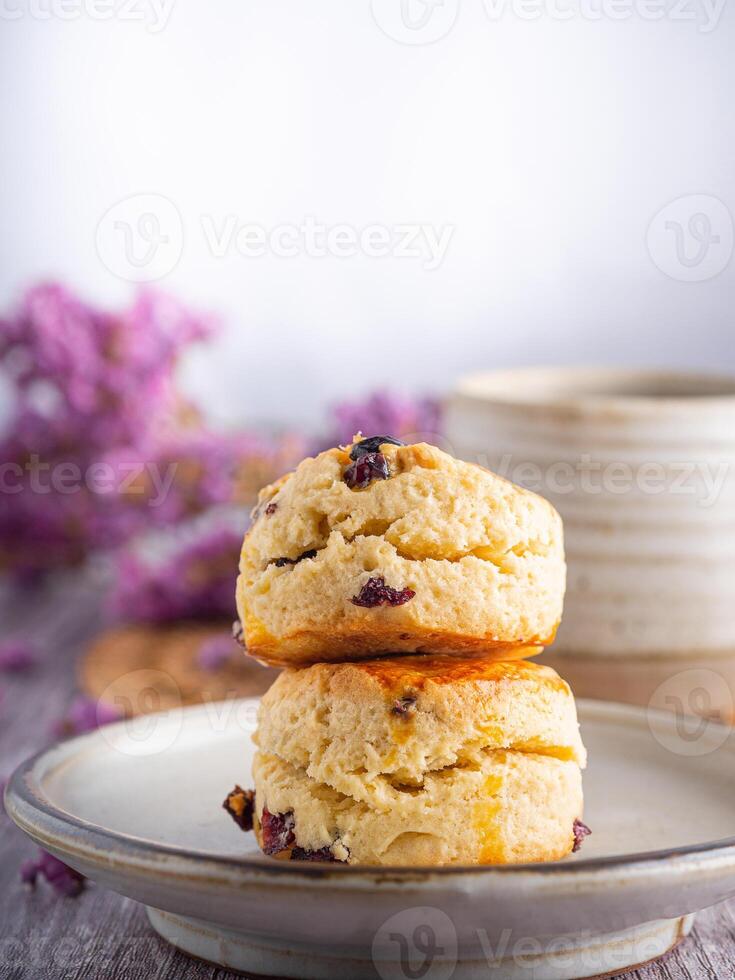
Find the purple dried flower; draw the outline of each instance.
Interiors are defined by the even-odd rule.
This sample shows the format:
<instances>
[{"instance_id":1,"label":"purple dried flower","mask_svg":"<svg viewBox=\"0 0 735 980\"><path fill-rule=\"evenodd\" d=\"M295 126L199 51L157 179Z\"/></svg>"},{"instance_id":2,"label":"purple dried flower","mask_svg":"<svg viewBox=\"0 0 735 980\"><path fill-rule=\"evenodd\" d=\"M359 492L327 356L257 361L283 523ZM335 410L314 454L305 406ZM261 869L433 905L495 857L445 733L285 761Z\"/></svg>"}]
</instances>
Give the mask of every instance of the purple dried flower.
<instances>
[{"instance_id":1,"label":"purple dried flower","mask_svg":"<svg viewBox=\"0 0 735 980\"><path fill-rule=\"evenodd\" d=\"M20 875L23 882L34 888L39 876L44 877L48 882L58 893L67 897L77 897L84 888L85 879L83 875L65 864L57 858L45 851L39 849L39 856L36 861L28 860L21 866Z\"/></svg>"},{"instance_id":2,"label":"purple dried flower","mask_svg":"<svg viewBox=\"0 0 735 980\"><path fill-rule=\"evenodd\" d=\"M435 443L442 435L442 409L439 400L428 398L415 398L385 391L378 391L359 401L347 401L337 404L333 410L335 430L327 446L350 444L355 433L389 433L407 443L423 441Z\"/></svg>"},{"instance_id":3,"label":"purple dried flower","mask_svg":"<svg viewBox=\"0 0 735 980\"><path fill-rule=\"evenodd\" d=\"M214 526L203 531L192 541L184 543L163 560L148 563L131 552L123 553L117 563L110 601L111 612L119 619L138 622L164 622L182 619L207 619L219 616L232 616L234 611L233 571L237 566L243 534L228 527Z\"/></svg>"},{"instance_id":4,"label":"purple dried flower","mask_svg":"<svg viewBox=\"0 0 735 980\"><path fill-rule=\"evenodd\" d=\"M239 652L237 644L230 633L209 637L200 646L196 657L197 664L202 670L211 671L216 671L226 664L234 654Z\"/></svg>"},{"instance_id":5,"label":"purple dried flower","mask_svg":"<svg viewBox=\"0 0 735 980\"><path fill-rule=\"evenodd\" d=\"M57 737L62 737L81 734L92 731L103 725L118 721L124 716L122 710L116 706L102 701L98 701L84 696L79 696L74 701L65 716L55 723L53 731Z\"/></svg>"},{"instance_id":6,"label":"purple dried flower","mask_svg":"<svg viewBox=\"0 0 735 980\"><path fill-rule=\"evenodd\" d=\"M0 320L0 361L15 391L9 430L0 441L0 455L6 463L6 492L0 496L0 565L26 577L55 566L80 563L91 550L112 548L155 523L165 512L150 505L150 478L169 459L174 432L180 431L183 406L172 385L172 373L181 350L193 341L210 335L211 320L190 314L168 297L142 294L129 310L114 314L90 308L58 284L31 288L12 317Z\"/></svg>"},{"instance_id":7,"label":"purple dried flower","mask_svg":"<svg viewBox=\"0 0 735 980\"><path fill-rule=\"evenodd\" d=\"M175 408L175 396L171 383L171 371L182 347L211 334L213 325L211 319L193 315L170 298L150 292L141 294L131 308L118 314L91 308L58 284L44 284L29 290L13 317L0 321L0 354L17 389L21 410L21 435L47 436L44 442L34 438L31 447L45 455L51 446L83 439L82 445L99 449L114 445L141 445L150 434L151 424Z\"/></svg>"},{"instance_id":8,"label":"purple dried flower","mask_svg":"<svg viewBox=\"0 0 735 980\"><path fill-rule=\"evenodd\" d=\"M0 670L11 673L28 671L36 664L36 649L30 642L18 639L0 642Z\"/></svg>"},{"instance_id":9,"label":"purple dried flower","mask_svg":"<svg viewBox=\"0 0 735 980\"><path fill-rule=\"evenodd\" d=\"M573 835L574 839L573 852L578 852L580 849L585 838L593 832L589 828L585 823L578 819L575 818L573 826Z\"/></svg>"}]
</instances>

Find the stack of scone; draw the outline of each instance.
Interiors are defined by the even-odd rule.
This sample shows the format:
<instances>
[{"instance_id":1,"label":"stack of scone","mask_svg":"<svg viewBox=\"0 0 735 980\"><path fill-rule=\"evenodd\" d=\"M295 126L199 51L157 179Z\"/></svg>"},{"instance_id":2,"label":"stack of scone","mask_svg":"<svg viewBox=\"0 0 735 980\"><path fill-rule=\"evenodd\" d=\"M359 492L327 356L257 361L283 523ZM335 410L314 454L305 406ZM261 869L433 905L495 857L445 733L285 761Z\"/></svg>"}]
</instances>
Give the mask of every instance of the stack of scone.
<instances>
[{"instance_id":1,"label":"stack of scone","mask_svg":"<svg viewBox=\"0 0 735 980\"><path fill-rule=\"evenodd\" d=\"M571 689L553 670L526 660L552 641L562 614L565 574L561 519L548 502L475 465L458 461L431 445L404 445L387 436L356 438L350 446L332 449L303 461L294 472L263 490L243 547L237 593L242 639L248 653L264 663L286 668L263 698L256 737L253 791L233 790L224 804L243 828L253 827L263 852L281 858L385 865L487 864L555 860L577 849L584 835L581 770L586 762Z\"/></svg>"}]
</instances>

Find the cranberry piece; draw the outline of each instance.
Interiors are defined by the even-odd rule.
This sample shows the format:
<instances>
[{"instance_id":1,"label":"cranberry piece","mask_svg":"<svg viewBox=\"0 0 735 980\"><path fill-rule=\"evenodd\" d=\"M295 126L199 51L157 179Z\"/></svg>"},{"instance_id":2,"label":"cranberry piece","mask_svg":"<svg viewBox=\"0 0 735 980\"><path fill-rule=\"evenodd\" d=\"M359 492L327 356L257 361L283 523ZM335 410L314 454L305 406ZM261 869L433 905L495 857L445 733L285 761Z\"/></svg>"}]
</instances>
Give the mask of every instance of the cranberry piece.
<instances>
[{"instance_id":1,"label":"cranberry piece","mask_svg":"<svg viewBox=\"0 0 735 980\"><path fill-rule=\"evenodd\" d=\"M271 502L266 506L265 511L265 515L270 516L276 512L278 505L276 502Z\"/></svg>"},{"instance_id":2,"label":"cranberry piece","mask_svg":"<svg viewBox=\"0 0 735 980\"><path fill-rule=\"evenodd\" d=\"M350 457L353 461L367 454L379 453L380 445L387 444L401 446L406 444L393 437L383 435L365 438L352 446L350 453Z\"/></svg>"},{"instance_id":3,"label":"cranberry piece","mask_svg":"<svg viewBox=\"0 0 735 980\"><path fill-rule=\"evenodd\" d=\"M403 605L415 596L415 591L408 588L398 590L386 585L383 577L371 577L362 587L358 595L352 597L351 601L356 605L369 608L386 605L395 606Z\"/></svg>"},{"instance_id":4,"label":"cranberry piece","mask_svg":"<svg viewBox=\"0 0 735 980\"><path fill-rule=\"evenodd\" d=\"M295 565L305 559L312 559L316 557L317 553L317 549L311 549L306 551L295 559L291 559L287 557L280 557L274 563L276 567L283 567L287 565Z\"/></svg>"},{"instance_id":5,"label":"cranberry piece","mask_svg":"<svg viewBox=\"0 0 735 980\"><path fill-rule=\"evenodd\" d=\"M285 814L272 814L264 807L261 816L262 848L267 855L274 855L293 846L295 842L293 813L289 812Z\"/></svg>"},{"instance_id":6,"label":"cranberry piece","mask_svg":"<svg viewBox=\"0 0 735 980\"><path fill-rule=\"evenodd\" d=\"M290 859L310 862L333 863L344 863L336 859L328 846L315 851L301 848L297 846L292 849Z\"/></svg>"},{"instance_id":7,"label":"cranberry piece","mask_svg":"<svg viewBox=\"0 0 735 980\"><path fill-rule=\"evenodd\" d=\"M368 453L360 457L346 468L343 475L344 482L352 489L364 489L375 479L385 480L391 477L387 461L381 452Z\"/></svg>"},{"instance_id":8,"label":"cranberry piece","mask_svg":"<svg viewBox=\"0 0 735 980\"><path fill-rule=\"evenodd\" d=\"M234 789L230 792L223 803L223 807L243 831L251 831L253 826L255 795L254 790L244 790L237 784Z\"/></svg>"},{"instance_id":9,"label":"cranberry piece","mask_svg":"<svg viewBox=\"0 0 735 980\"><path fill-rule=\"evenodd\" d=\"M414 708L417 700L414 696L407 695L395 700L391 709L392 713L404 717L408 715L410 711Z\"/></svg>"},{"instance_id":10,"label":"cranberry piece","mask_svg":"<svg viewBox=\"0 0 735 980\"><path fill-rule=\"evenodd\" d=\"M574 843L573 852L579 851L582 845L584 838L591 834L592 832L588 826L579 819L575 819L573 826Z\"/></svg>"}]
</instances>

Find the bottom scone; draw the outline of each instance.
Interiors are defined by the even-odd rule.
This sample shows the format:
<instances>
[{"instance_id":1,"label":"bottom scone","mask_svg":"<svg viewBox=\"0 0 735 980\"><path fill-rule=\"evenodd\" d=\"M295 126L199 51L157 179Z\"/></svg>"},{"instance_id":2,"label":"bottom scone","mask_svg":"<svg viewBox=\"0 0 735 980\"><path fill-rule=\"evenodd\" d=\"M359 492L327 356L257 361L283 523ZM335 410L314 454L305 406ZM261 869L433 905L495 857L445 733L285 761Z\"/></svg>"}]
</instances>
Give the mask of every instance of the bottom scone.
<instances>
[{"instance_id":1,"label":"bottom scone","mask_svg":"<svg viewBox=\"0 0 735 980\"><path fill-rule=\"evenodd\" d=\"M282 858L380 865L496 864L556 860L575 850L588 829L581 822L583 803L581 773L585 760L572 692L551 668L524 661L497 663L428 657L400 657L346 664L322 664L282 673L262 700L254 765L253 826L263 852Z\"/></svg>"}]
</instances>

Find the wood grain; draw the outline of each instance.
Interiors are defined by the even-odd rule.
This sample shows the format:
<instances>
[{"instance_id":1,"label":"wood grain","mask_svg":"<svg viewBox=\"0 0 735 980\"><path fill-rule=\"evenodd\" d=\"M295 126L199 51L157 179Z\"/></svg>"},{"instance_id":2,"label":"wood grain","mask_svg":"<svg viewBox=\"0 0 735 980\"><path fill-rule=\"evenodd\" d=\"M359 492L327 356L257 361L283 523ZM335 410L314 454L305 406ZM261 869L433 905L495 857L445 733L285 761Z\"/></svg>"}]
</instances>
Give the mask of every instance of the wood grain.
<instances>
[{"instance_id":1,"label":"wood grain","mask_svg":"<svg viewBox=\"0 0 735 980\"><path fill-rule=\"evenodd\" d=\"M57 898L43 882L33 892L21 884L18 874L20 863L35 854L35 848L4 814L0 814L0 980L235 980L236 974L186 958L157 937L149 926L143 908L135 903L91 884L78 899ZM53 723L64 713L74 694L76 661L101 625L99 576L92 573L58 580L32 592L0 591L0 620L3 637L21 632L37 642L45 656L33 675L1 677L4 697L0 703L0 777L8 774L15 765L50 741ZM693 934L663 960L636 971L620 974L627 980L728 980L735 977L735 902L729 902L700 914Z\"/></svg>"}]
</instances>

